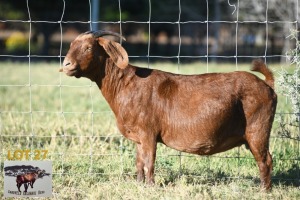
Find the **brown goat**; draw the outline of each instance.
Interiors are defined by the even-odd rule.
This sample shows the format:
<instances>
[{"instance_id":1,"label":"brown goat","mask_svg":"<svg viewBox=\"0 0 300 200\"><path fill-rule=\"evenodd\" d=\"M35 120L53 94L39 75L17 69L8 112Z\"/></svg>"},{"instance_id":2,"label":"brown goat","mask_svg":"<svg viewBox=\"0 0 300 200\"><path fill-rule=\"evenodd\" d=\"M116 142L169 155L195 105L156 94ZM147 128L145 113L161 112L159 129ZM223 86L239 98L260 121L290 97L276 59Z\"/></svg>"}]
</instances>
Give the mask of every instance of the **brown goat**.
<instances>
[{"instance_id":1,"label":"brown goat","mask_svg":"<svg viewBox=\"0 0 300 200\"><path fill-rule=\"evenodd\" d=\"M21 185L24 184L25 191L26 193L29 185L30 185L32 189L33 187L33 185L36 180L41 172L42 171L36 171L38 172L28 173L27 173L23 175L18 175L16 179L18 190L20 192L21 192L20 189Z\"/></svg>"},{"instance_id":2,"label":"brown goat","mask_svg":"<svg viewBox=\"0 0 300 200\"><path fill-rule=\"evenodd\" d=\"M128 64L128 55L119 43L100 37L107 34L123 37L115 33L103 31L87 32L78 36L71 44L63 64L63 70L68 76L86 77L96 83L116 116L118 128L125 137L135 142L137 147L136 164L138 181L144 181L145 175L147 183L154 184L154 169L157 141L177 150L200 155L209 155L225 151L243 144L249 147L259 167L262 188L269 190L271 187L272 156L269 152L269 138L277 102L277 97L274 91L274 79L270 70L260 61L255 61L252 70L260 72L266 77L265 81L250 73L241 71L229 73L214 73L198 75L179 75L156 70L136 67Z\"/></svg>"}]
</instances>

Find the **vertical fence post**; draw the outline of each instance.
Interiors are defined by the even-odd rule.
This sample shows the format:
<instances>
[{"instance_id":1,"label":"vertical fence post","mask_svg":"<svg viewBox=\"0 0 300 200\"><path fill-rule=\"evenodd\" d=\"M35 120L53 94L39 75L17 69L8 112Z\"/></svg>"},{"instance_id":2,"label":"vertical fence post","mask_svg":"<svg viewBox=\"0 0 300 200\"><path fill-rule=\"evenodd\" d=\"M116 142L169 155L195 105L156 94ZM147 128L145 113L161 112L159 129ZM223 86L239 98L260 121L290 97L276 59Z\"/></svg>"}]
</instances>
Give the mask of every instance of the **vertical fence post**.
<instances>
[{"instance_id":1,"label":"vertical fence post","mask_svg":"<svg viewBox=\"0 0 300 200\"><path fill-rule=\"evenodd\" d=\"M214 35L215 41L213 45L211 54L213 55L212 60L213 62L217 61L218 50L219 48L218 44L219 40L219 33L220 25L219 27L220 15L220 1L218 0L214 0L214 9L215 13L214 20L218 22L213 24Z\"/></svg>"},{"instance_id":2,"label":"vertical fence post","mask_svg":"<svg viewBox=\"0 0 300 200\"><path fill-rule=\"evenodd\" d=\"M99 4L99 0L92 0L92 13L91 18L92 16L91 22L92 20L91 24L92 22L92 29L93 31L98 30L98 23L96 23L94 22L99 21L99 11L100 9Z\"/></svg>"}]
</instances>

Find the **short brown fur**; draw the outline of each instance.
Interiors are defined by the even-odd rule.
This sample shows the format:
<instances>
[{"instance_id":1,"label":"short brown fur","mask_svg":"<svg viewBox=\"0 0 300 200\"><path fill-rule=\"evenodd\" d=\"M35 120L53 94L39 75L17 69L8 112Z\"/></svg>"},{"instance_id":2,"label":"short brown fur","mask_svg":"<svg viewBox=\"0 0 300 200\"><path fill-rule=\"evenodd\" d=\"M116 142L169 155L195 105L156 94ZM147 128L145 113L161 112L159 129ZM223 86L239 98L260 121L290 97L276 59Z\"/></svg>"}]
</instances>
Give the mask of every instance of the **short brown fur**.
<instances>
[{"instance_id":1,"label":"short brown fur","mask_svg":"<svg viewBox=\"0 0 300 200\"><path fill-rule=\"evenodd\" d=\"M181 75L155 70L141 68L128 64L128 57L126 51L119 44L100 37L95 37L91 34L86 34L83 39L79 37L73 41L64 61L63 71L69 76L86 77L96 82L99 88L116 116L118 128L125 137L135 142L137 146L137 154L136 163L138 180L143 181L145 177L147 183L154 183L154 167L157 142L161 142L172 148L182 151L200 155L209 155L225 151L243 144L248 146L257 162L259 168L262 187L268 191L271 187L272 156L269 152L269 139L277 102L277 98L274 88L274 79L271 71L260 61L254 61L254 70L260 72L266 77L265 81L250 73L246 72L217 73L197 75Z\"/></svg>"},{"instance_id":2,"label":"short brown fur","mask_svg":"<svg viewBox=\"0 0 300 200\"><path fill-rule=\"evenodd\" d=\"M158 93L161 98L168 99L172 99L174 95L178 92L178 86L176 82L168 78L166 79L162 82L160 84L158 87Z\"/></svg>"}]
</instances>

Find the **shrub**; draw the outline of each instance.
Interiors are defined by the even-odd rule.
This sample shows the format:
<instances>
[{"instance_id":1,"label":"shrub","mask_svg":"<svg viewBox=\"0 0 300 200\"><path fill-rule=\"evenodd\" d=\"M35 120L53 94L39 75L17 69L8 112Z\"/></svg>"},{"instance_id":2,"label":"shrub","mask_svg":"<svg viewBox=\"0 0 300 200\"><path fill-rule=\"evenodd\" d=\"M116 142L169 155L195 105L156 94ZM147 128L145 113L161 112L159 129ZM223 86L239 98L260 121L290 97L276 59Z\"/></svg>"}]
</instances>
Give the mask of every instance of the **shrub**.
<instances>
[{"instance_id":1,"label":"shrub","mask_svg":"<svg viewBox=\"0 0 300 200\"><path fill-rule=\"evenodd\" d=\"M300 135L299 131L300 121L299 122L300 116L300 42L298 39L298 32L293 30L289 38L295 40L296 44L296 48L287 52L287 55L292 65L294 66L292 71L288 71L284 69L281 70L278 82L281 92L290 99L292 107L293 113L290 122L285 122L283 118L280 119L281 135L284 137L292 138L293 139L300 140ZM298 135L294 137L291 134L291 128L287 128L291 126L293 130L298 130Z\"/></svg>"},{"instance_id":2,"label":"shrub","mask_svg":"<svg viewBox=\"0 0 300 200\"><path fill-rule=\"evenodd\" d=\"M12 53L23 53L28 52L28 45L29 45L28 41L28 37L23 33L19 31L15 32L13 32L8 38L5 43L6 48L7 52Z\"/></svg>"}]
</instances>

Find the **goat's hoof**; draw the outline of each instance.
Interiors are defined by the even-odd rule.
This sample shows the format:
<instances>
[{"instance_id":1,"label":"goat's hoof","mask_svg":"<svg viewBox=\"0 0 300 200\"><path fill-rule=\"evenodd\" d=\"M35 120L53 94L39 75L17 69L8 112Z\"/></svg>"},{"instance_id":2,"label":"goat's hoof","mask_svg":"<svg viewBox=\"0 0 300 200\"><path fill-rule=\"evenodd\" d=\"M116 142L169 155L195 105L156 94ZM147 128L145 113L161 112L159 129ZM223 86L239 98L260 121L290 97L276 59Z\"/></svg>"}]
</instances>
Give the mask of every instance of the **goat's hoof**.
<instances>
[{"instance_id":1,"label":"goat's hoof","mask_svg":"<svg viewBox=\"0 0 300 200\"><path fill-rule=\"evenodd\" d=\"M155 184L154 180L149 180L145 182L148 184L146 185L152 186L156 185Z\"/></svg>"},{"instance_id":2,"label":"goat's hoof","mask_svg":"<svg viewBox=\"0 0 300 200\"><path fill-rule=\"evenodd\" d=\"M146 179L142 176L137 176L137 182L143 183L145 180Z\"/></svg>"},{"instance_id":3,"label":"goat's hoof","mask_svg":"<svg viewBox=\"0 0 300 200\"><path fill-rule=\"evenodd\" d=\"M273 187L267 186L261 186L260 192L261 191L262 192L266 192L267 193L271 192L272 188Z\"/></svg>"}]
</instances>

